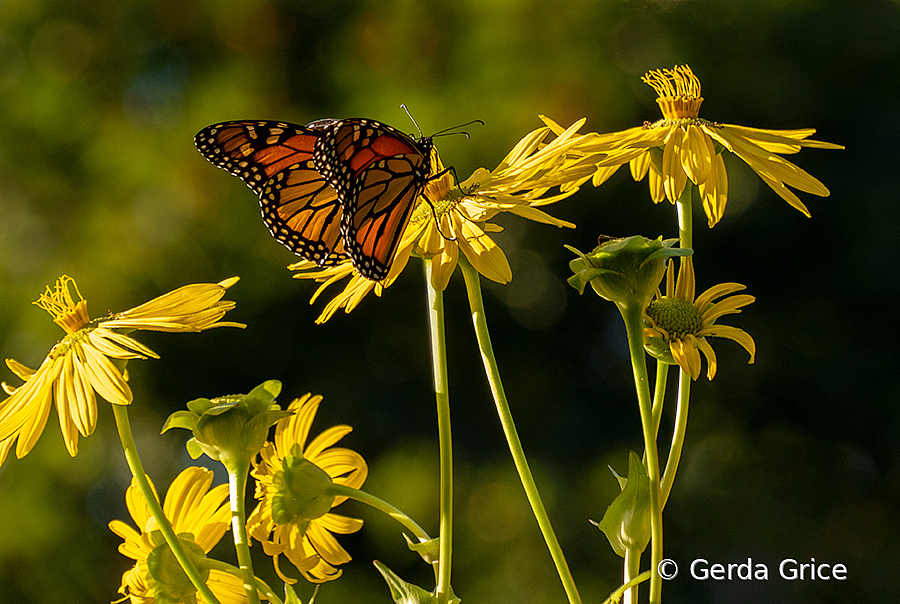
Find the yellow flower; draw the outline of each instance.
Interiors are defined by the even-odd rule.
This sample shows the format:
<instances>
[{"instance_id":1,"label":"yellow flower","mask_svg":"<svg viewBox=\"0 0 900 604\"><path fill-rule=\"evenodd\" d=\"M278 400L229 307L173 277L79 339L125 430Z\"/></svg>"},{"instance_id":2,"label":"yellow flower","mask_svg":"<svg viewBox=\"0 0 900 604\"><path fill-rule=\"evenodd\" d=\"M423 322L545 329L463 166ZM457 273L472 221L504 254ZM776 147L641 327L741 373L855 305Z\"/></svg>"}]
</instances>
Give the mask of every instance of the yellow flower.
<instances>
[{"instance_id":1,"label":"yellow flower","mask_svg":"<svg viewBox=\"0 0 900 604\"><path fill-rule=\"evenodd\" d=\"M342 307L349 314L371 290L379 296L403 271L411 255L433 259L432 286L441 292L445 289L462 253L477 271L487 278L504 285L512 279L512 272L506 257L488 233L502 231L501 227L488 221L501 212L507 212L535 221L562 227L575 227L572 223L552 217L539 208L570 196L595 172L595 166L569 154L573 148L587 140L587 135L576 134L586 120L580 120L565 130L549 119L541 115L545 124L524 137L492 172L480 167L465 181L457 184L454 174L449 173L428 182L402 236L389 273L385 280L376 283L359 276L348 260L335 266L322 268L307 260L293 264L288 268L298 271L295 278L316 280L322 284L312 298L311 304L331 285L349 277L345 289L327 304L317 323L324 323ZM432 156L432 173L437 174L444 169L435 149ZM553 187L560 187L556 194L546 195ZM544 141L550 133L556 136L549 142Z\"/></svg>"},{"instance_id":2,"label":"yellow flower","mask_svg":"<svg viewBox=\"0 0 900 604\"><path fill-rule=\"evenodd\" d=\"M307 394L291 403L287 410L297 412L277 424L273 443L267 443L260 453L260 458L251 473L257 481L256 497L260 502L248 519L248 532L262 543L265 554L275 557L275 569L285 582L295 582L283 574L278 565L278 556L282 554L311 582L323 582L338 578L342 572L336 567L352 559L331 533L347 534L359 531L363 521L329 512L347 498L328 495L327 489L331 482L356 489L362 485L367 475L367 466L362 456L351 450L332 446L352 430L348 425L333 426L307 443L311 425L323 397Z\"/></svg>"},{"instance_id":3,"label":"yellow flower","mask_svg":"<svg viewBox=\"0 0 900 604\"><path fill-rule=\"evenodd\" d=\"M746 288L739 283L723 283L710 288L695 299L695 277L691 258L683 258L676 284L674 276L674 266L670 261L667 273L666 296L658 295L646 310L645 319L648 326L644 331L646 348L656 357L673 364L677 364L695 380L699 377L701 369L700 351L705 356L707 363L707 376L711 381L716 373L717 365L716 356L707 339L713 337L724 337L735 341L746 349L750 356L749 363L753 364L755 355L755 344L751 336L739 328L715 323L723 315L741 313L741 308L753 302L755 298L747 294L729 295Z\"/></svg>"},{"instance_id":4,"label":"yellow flower","mask_svg":"<svg viewBox=\"0 0 900 604\"><path fill-rule=\"evenodd\" d=\"M688 181L696 185L711 227L722 218L727 200L728 182L721 151L726 150L736 155L750 166L768 186L792 206L809 217L809 211L789 187L823 197L829 196L829 191L821 182L779 155L796 153L803 147L843 150L843 146L809 139L816 129L777 130L759 129L713 122L698 117L702 100L700 82L687 65L668 69L650 71L641 79L656 90L663 119L624 131L594 136L577 150L596 158L596 171L592 180L597 187L625 163L629 163L632 175L637 182L648 175L651 197L656 204L667 198L673 204L682 194Z\"/></svg>"},{"instance_id":5,"label":"yellow flower","mask_svg":"<svg viewBox=\"0 0 900 604\"><path fill-rule=\"evenodd\" d=\"M221 300L226 290L238 281L236 276L216 284L195 284L182 287L130 310L98 320L90 320L86 303L72 278L62 276L53 290L49 289L34 303L49 313L66 334L50 351L38 369L34 370L12 359L5 359L9 369L26 383L18 387L2 386L9 397L0 404L0 465L17 439L16 454L20 459L29 452L43 431L50 412L51 403L55 400L63 437L70 455L77 455L78 435L89 436L95 428L97 417L96 394L113 404L130 404L132 393L123 374L111 360L158 358L157 354L131 337L118 333L116 329L180 332L196 332L215 327L244 325L219 321L236 303Z\"/></svg>"},{"instance_id":6,"label":"yellow flower","mask_svg":"<svg viewBox=\"0 0 900 604\"><path fill-rule=\"evenodd\" d=\"M119 591L134 604L150 604L178 600L177 596L190 596L196 592L193 586L177 565L160 533L146 501L133 481L126 493L127 508L138 530L119 520L110 521L109 528L125 541L119 546L120 553L135 560L135 565L123 575ZM188 467L178 475L169 488L163 506L165 514L187 549L198 549L207 554L218 542L229 528L230 510L228 503L228 485L224 484L211 488L214 473L206 468ZM240 578L220 570L210 569L207 584L222 604L236 604L248 601ZM147 560L152 556L156 562L153 574ZM196 594L198 602L206 602L202 595Z\"/></svg>"}]
</instances>

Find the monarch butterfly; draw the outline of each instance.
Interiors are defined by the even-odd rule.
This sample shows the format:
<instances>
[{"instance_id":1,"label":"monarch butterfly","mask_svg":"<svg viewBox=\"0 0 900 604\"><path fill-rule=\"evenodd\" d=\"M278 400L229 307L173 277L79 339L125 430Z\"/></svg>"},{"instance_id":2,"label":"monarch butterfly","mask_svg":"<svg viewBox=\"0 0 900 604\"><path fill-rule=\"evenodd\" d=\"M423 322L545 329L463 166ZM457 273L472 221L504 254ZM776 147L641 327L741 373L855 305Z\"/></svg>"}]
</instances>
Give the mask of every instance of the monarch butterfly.
<instances>
[{"instance_id":1,"label":"monarch butterfly","mask_svg":"<svg viewBox=\"0 0 900 604\"><path fill-rule=\"evenodd\" d=\"M194 137L198 149L213 164L241 178L259 196L263 218L273 236L297 254L322 266L332 265L349 256L360 275L374 281L384 280L390 270L391 262L418 196L428 181L445 173L431 175L432 137L422 137L417 140L383 123L363 118L323 119L304 126L284 122L252 121L225 122L204 128Z\"/></svg>"}]
</instances>

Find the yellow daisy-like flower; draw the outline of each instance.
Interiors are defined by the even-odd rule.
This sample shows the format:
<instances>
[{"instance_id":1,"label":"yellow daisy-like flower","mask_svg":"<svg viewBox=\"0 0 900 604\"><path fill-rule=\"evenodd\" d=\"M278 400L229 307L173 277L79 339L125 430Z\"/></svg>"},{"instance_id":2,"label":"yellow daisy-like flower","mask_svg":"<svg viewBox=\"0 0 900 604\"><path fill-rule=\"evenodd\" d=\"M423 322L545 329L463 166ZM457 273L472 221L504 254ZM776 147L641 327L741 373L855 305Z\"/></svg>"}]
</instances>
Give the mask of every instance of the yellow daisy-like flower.
<instances>
[{"instance_id":1,"label":"yellow daisy-like flower","mask_svg":"<svg viewBox=\"0 0 900 604\"><path fill-rule=\"evenodd\" d=\"M135 560L135 565L123 575L119 591L134 604L152 604L158 601L165 602L178 601L181 596L188 597L195 594L195 589L178 565L159 531L159 527L138 487L133 481L126 493L127 508L137 528L117 519L109 523L109 528L125 541L119 546L120 553ZM173 529L188 549L201 550L206 554L215 546L228 529L231 515L228 503L228 485L224 484L211 488L214 473L206 468L190 467L182 471L170 486L163 504L165 514L172 524ZM241 578L223 571L211 568L208 572L207 585L222 604L240 604L248 601ZM150 557L155 558L154 573L147 562ZM207 602L200 594L196 594L197 602Z\"/></svg>"},{"instance_id":2,"label":"yellow daisy-like flower","mask_svg":"<svg viewBox=\"0 0 900 604\"><path fill-rule=\"evenodd\" d=\"M674 274L674 264L670 261L667 271L665 296L658 295L647 309L645 315L647 326L644 331L646 348L656 357L677 365L695 380L699 377L701 370L700 351L705 356L707 363L707 376L710 381L716 375L717 365L716 356L707 338L722 337L733 340L745 348L750 355L749 363L753 364L755 355L755 344L751 336L739 328L715 323L723 315L741 313L741 308L756 300L753 296L745 294L729 295L746 288L739 283L723 283L710 288L695 299L695 279L692 259L683 257L676 284Z\"/></svg>"},{"instance_id":3,"label":"yellow daisy-like flower","mask_svg":"<svg viewBox=\"0 0 900 604\"><path fill-rule=\"evenodd\" d=\"M307 394L289 404L288 410L296 413L277 424L273 443L266 443L251 473L256 480L256 497L260 502L248 519L248 532L262 544L265 554L275 557L275 568L281 578L290 583L295 582L283 574L278 565L278 556L282 554L311 582L323 582L338 578L342 572L336 566L350 561L351 557L332 535L357 532L362 527L363 521L332 513L330 509L345 501L346 497L329 495L327 487L333 483L357 489L363 485L367 475L367 466L362 456L352 450L332 446L353 429L345 424L331 427L308 442L310 427L323 397Z\"/></svg>"},{"instance_id":4,"label":"yellow daisy-like flower","mask_svg":"<svg viewBox=\"0 0 900 604\"><path fill-rule=\"evenodd\" d=\"M53 290L49 289L34 303L49 313L66 334L50 351L38 370L33 370L12 359L5 359L9 369L26 383L16 388L3 383L3 388L10 396L0 404L0 465L17 439L16 454L20 459L29 452L43 431L50 412L51 403L55 400L63 437L70 455L77 455L78 435L89 436L96 426L97 415L96 394L113 404L130 404L133 395L123 374L111 359L121 360L158 358L157 354L131 337L118 333L116 329L174 332L197 332L219 326L244 327L240 324L220 321L226 312L235 306L234 302L221 300L226 290L238 281L237 276L215 284L195 284L182 287L132 309L92 321L87 312L87 302L81 295L73 278L62 276Z\"/></svg>"},{"instance_id":5,"label":"yellow daisy-like flower","mask_svg":"<svg viewBox=\"0 0 900 604\"><path fill-rule=\"evenodd\" d=\"M811 128L791 130L760 129L712 122L698 117L702 100L700 82L687 65L669 69L649 71L642 79L656 91L663 120L618 132L595 136L578 150L597 158L593 183L598 186L613 174L621 165L628 163L635 181L639 181L649 174L650 194L656 204L667 198L673 204L682 194L688 181L696 185L711 227L722 218L727 200L728 182L722 151L733 153L749 165L767 185L792 206L809 217L809 211L789 187L823 197L829 196L829 191L821 182L778 154L795 154L803 147L843 150L844 146L808 139L817 131Z\"/></svg>"},{"instance_id":6,"label":"yellow daisy-like flower","mask_svg":"<svg viewBox=\"0 0 900 604\"><path fill-rule=\"evenodd\" d=\"M433 259L432 287L441 291L445 289L462 253L477 271L488 279L504 284L511 280L512 272L506 257L488 233L502 231L501 226L487 222L500 213L507 212L535 221L562 227L575 227L572 223L552 217L538 208L559 201L573 194L595 171L595 166L569 153L578 145L588 141L588 135L576 134L584 123L584 118L566 129L542 115L545 126L532 131L521 140L492 172L480 167L463 183L457 183L453 174L449 173L428 182L402 236L389 273L385 280L377 283L361 277L348 260L331 267L321 268L308 260L292 264L289 269L299 271L294 278L312 279L322 283L312 298L311 304L331 285L349 277L343 291L327 304L317 323L325 322L341 308L350 313L371 290L378 296L400 275L411 255ZM431 162L433 175L444 169L435 149ZM560 187L556 194L546 195L553 187ZM544 142L549 134L556 135L550 142Z\"/></svg>"}]
</instances>

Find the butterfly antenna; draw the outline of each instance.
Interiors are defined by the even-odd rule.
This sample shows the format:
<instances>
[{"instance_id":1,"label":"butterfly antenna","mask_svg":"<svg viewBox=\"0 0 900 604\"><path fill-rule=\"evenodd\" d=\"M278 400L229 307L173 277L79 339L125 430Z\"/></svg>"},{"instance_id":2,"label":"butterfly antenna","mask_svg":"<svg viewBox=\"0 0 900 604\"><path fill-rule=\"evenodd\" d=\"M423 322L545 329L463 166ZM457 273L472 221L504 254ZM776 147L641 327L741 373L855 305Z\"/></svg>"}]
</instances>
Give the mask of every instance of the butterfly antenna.
<instances>
[{"instance_id":1,"label":"butterfly antenna","mask_svg":"<svg viewBox=\"0 0 900 604\"><path fill-rule=\"evenodd\" d=\"M465 123L442 130L430 136L433 138L438 136L454 134L461 134L465 135L467 139L470 138L469 133L464 131L458 131L458 129L474 124L479 124L483 126L484 122L480 119L476 119Z\"/></svg>"},{"instance_id":2,"label":"butterfly antenna","mask_svg":"<svg viewBox=\"0 0 900 604\"><path fill-rule=\"evenodd\" d=\"M415 126L419 134L419 138L423 138L422 132L416 121L413 117L405 104L401 104L400 107L406 112L408 116Z\"/></svg>"}]
</instances>

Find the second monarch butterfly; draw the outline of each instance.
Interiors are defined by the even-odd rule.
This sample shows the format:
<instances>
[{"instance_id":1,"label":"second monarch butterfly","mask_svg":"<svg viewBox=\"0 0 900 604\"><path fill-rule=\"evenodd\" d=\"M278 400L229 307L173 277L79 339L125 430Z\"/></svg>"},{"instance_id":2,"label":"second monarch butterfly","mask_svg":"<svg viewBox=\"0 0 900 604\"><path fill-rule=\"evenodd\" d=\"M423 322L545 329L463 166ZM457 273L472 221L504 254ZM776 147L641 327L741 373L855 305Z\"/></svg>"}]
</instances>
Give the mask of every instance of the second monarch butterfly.
<instances>
[{"instance_id":1,"label":"second monarch butterfly","mask_svg":"<svg viewBox=\"0 0 900 604\"><path fill-rule=\"evenodd\" d=\"M413 138L381 122L362 118L341 119L322 119L303 126L284 122L250 121L225 122L204 128L195 138L196 146L209 161L243 179L259 196L263 218L274 236L297 254L322 266L332 265L349 256L359 274L370 280L381 281L388 275L394 255L417 199L427 182L451 170L431 175L432 137Z\"/></svg>"}]
</instances>

